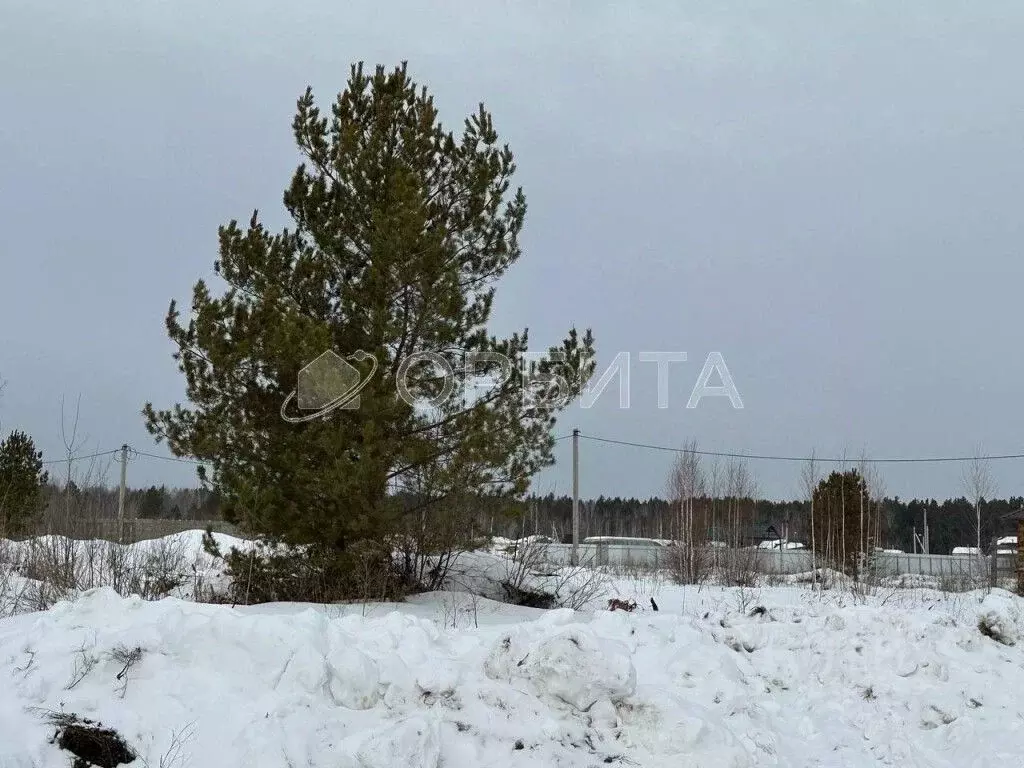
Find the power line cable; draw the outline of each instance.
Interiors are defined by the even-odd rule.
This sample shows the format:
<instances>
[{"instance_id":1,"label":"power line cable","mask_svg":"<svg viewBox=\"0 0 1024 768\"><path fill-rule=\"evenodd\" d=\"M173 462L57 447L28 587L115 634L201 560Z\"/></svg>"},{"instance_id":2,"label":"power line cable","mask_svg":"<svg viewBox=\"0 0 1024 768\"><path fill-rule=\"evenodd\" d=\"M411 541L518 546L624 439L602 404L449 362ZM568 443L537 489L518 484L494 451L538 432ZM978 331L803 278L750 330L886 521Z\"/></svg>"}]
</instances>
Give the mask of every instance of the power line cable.
<instances>
[{"instance_id":1,"label":"power line cable","mask_svg":"<svg viewBox=\"0 0 1024 768\"><path fill-rule=\"evenodd\" d=\"M814 462L842 464L947 463L978 461L1017 460L1024 459L1024 453L972 456L909 457L883 458L848 457L792 456L768 454L756 454L727 451L696 450L589 435L581 432L579 438L595 442L677 454L691 454L714 457L803 463ZM43 461L42 465L53 465L86 460L114 455L120 452L119 448L113 450ZM154 454L130 448L132 455L159 460L194 465L204 465L208 462ZM572 437L571 433L556 437L553 441L558 442Z\"/></svg>"},{"instance_id":2,"label":"power line cable","mask_svg":"<svg viewBox=\"0 0 1024 768\"><path fill-rule=\"evenodd\" d=\"M758 460L808 463L812 462L847 464L922 463L944 463L997 460L1024 459L1024 453L981 456L962 456L906 458L870 458L805 457L696 450L599 437L580 433L582 439L604 443L679 454L693 454L706 456Z\"/></svg>"},{"instance_id":3,"label":"power line cable","mask_svg":"<svg viewBox=\"0 0 1024 768\"><path fill-rule=\"evenodd\" d=\"M111 455L118 453L121 449L116 449L109 451L96 453L87 455L66 457L62 459L49 460L41 462L44 465L64 464L70 461L73 462L91 459Z\"/></svg>"},{"instance_id":4,"label":"power line cable","mask_svg":"<svg viewBox=\"0 0 1024 768\"><path fill-rule=\"evenodd\" d=\"M159 455L136 450L133 448L129 448L134 455L160 460L195 465L204 465L206 462Z\"/></svg>"}]
</instances>

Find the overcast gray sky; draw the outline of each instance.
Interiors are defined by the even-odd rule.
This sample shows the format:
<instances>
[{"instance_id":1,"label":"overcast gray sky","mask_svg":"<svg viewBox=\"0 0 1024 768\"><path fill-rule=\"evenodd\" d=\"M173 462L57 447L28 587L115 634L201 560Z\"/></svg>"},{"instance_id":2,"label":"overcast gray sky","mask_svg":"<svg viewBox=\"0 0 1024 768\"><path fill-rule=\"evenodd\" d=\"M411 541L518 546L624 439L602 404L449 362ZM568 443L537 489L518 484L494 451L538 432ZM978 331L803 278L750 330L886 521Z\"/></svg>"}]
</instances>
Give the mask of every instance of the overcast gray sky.
<instances>
[{"instance_id":1,"label":"overcast gray sky","mask_svg":"<svg viewBox=\"0 0 1024 768\"><path fill-rule=\"evenodd\" d=\"M91 448L154 447L138 412L146 400L167 406L184 394L162 323L171 297L188 302L194 280L211 275L218 225L258 208L271 225L285 224L280 196L298 159L289 131L295 101L308 83L325 103L343 88L351 61L409 65L413 76L435 92L444 121L454 127L483 100L515 153L529 204L523 258L500 288L494 326L501 332L527 324L538 347L557 341L570 324L594 327L603 367L620 351L633 356L631 408L620 410L614 386L591 409L566 412L558 429L671 446L693 437L706 449L757 453L898 456L1024 452L1019 392L1024 373L1020 350L1021 204L1024 187L1024 7L1019 3L869 2L473 3L89 2L0 2L0 261L0 375L9 382L0 405L2 429L25 428L52 460L60 456L59 398L82 396L81 430ZM581 493L646 496L663 491L670 455L584 442ZM889 493L939 497L960 492L957 465L884 467ZM746 407L737 411L722 397L683 407L710 351L722 352ZM644 350L686 351L690 360L671 366L669 409L657 409L655 366L636 361ZM798 466L753 463L763 493L789 497L798 493ZM185 466L140 459L130 469L131 484L195 482ZM1024 461L994 466L1000 495L1024 492ZM558 466L538 481L540 491L569 491L568 441L562 441Z\"/></svg>"}]
</instances>

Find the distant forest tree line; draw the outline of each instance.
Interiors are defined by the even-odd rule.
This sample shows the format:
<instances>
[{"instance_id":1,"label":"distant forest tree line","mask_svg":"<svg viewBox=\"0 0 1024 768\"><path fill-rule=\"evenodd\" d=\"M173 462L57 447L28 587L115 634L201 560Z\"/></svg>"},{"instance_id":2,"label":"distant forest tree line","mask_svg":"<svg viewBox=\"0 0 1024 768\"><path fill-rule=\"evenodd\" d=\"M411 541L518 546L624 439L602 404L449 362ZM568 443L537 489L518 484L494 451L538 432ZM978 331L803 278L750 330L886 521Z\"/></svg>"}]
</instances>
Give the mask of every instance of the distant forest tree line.
<instances>
[{"instance_id":1,"label":"distant forest tree line","mask_svg":"<svg viewBox=\"0 0 1024 768\"><path fill-rule=\"evenodd\" d=\"M696 540L722 541L732 546L747 546L772 538L769 527L791 540L811 545L810 502L805 500L777 501L762 499L711 498L703 496L692 500L697 529ZM914 548L913 535L922 535L924 514L927 509L931 554L949 554L956 546L973 546L976 539L975 509L971 501L963 497L943 500L927 499L905 500L894 497L870 502L872 518L877 517L876 546L912 552ZM680 532L685 525L681 502L655 497L644 499L602 496L580 501L581 536L614 536L675 539L686 538ZM524 533L552 536L571 541L572 497L549 495L527 497L521 518L494 523L493 534L518 538ZM1024 496L1005 499L984 500L980 503L983 550L997 537L1016 534L1016 522L1011 518L1024 507Z\"/></svg>"},{"instance_id":2,"label":"distant forest tree line","mask_svg":"<svg viewBox=\"0 0 1024 768\"><path fill-rule=\"evenodd\" d=\"M152 486L144 489L127 489L125 497L125 516L131 518L208 521L221 519L220 502L215 492L202 488L174 488ZM67 513L92 520L108 520L117 518L119 505L119 491L118 487L98 486L79 487L75 482L68 484L47 484L42 488L43 504L46 518L54 519Z\"/></svg>"},{"instance_id":3,"label":"distant forest tree line","mask_svg":"<svg viewBox=\"0 0 1024 768\"><path fill-rule=\"evenodd\" d=\"M689 502L696 532L692 539L721 541L733 546L747 546L773 537L770 528L791 540L811 544L809 500L778 501L762 499L702 496ZM913 533L922 534L925 509L928 514L930 547L932 554L949 554L955 546L972 546L975 540L975 508L967 498L905 500L895 497L869 502L876 532L875 546L914 551ZM603 497L580 500L581 537L604 536L686 539L685 522L681 502L658 497L643 498ZM572 518L572 497L550 494L529 496L519 502L482 497L465 518L471 537L492 536L519 538L528 535L543 535L571 542ZM129 489L126 494L126 513L133 518L209 521L223 519L217 493L201 488L184 489L152 486L144 489ZM48 485L44 492L50 508L63 509L69 493L75 498L74 509L106 520L117 517L118 489L106 487L77 488L73 483L69 489ZM1024 507L1024 496L981 501L983 547L989 546L995 537L1016 533L1016 523L1010 518ZM859 513L851 503L851 514Z\"/></svg>"}]
</instances>

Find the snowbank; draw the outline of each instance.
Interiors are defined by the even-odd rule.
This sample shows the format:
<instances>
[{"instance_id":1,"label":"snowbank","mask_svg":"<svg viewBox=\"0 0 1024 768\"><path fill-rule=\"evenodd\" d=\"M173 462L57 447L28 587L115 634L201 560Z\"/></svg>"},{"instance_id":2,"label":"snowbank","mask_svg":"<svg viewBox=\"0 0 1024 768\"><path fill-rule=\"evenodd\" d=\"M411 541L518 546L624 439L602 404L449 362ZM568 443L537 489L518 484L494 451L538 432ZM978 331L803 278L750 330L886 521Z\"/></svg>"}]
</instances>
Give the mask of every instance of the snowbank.
<instances>
[{"instance_id":1,"label":"snowbank","mask_svg":"<svg viewBox=\"0 0 1024 768\"><path fill-rule=\"evenodd\" d=\"M484 671L490 679L510 681L515 678L521 678L529 682L539 697L564 704L579 712L586 712L599 702L615 703L623 700L636 691L636 674L628 647L620 642L602 637L591 627L571 627L552 632L551 628L574 621L574 614L570 611L556 611L539 621L503 635L498 643L494 645L484 664Z\"/></svg>"},{"instance_id":2,"label":"snowbank","mask_svg":"<svg viewBox=\"0 0 1024 768\"><path fill-rule=\"evenodd\" d=\"M1011 646L1016 644L1021 635L1024 624L1019 598L1008 592L1000 590L995 590L990 594L985 596L979 608L978 615L978 626L980 631L987 636L1005 645Z\"/></svg>"},{"instance_id":3,"label":"snowbank","mask_svg":"<svg viewBox=\"0 0 1024 768\"><path fill-rule=\"evenodd\" d=\"M266 605L235 609L170 599L154 602L121 598L108 588L89 591L48 611L0 620L0 767L66 768L70 757L49 742L54 732L41 713L61 710L116 728L144 762L157 767L179 748L179 768L330 766L373 768L463 766L575 766L616 765L742 768L757 766L930 766L1017 765L1024 728L1024 645L1004 642L1021 636L1024 601L1006 592L949 594L901 592L859 599L839 591L814 594L796 586L753 590L656 586L660 611L612 612L539 611L474 601L475 620L448 621L450 593L421 596L407 605L338 606ZM629 583L620 582L617 593L628 597ZM998 633L981 631L983 619Z\"/></svg>"}]
</instances>

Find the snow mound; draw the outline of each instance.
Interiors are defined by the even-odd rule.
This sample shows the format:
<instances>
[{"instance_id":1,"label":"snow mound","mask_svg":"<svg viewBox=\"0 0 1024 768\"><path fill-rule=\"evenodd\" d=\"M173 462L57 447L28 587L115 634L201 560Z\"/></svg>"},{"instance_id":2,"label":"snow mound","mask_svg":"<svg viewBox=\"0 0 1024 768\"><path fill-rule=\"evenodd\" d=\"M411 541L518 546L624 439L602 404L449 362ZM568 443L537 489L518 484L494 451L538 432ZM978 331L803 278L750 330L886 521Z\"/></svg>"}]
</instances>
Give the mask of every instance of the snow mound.
<instances>
[{"instance_id":1,"label":"snow mound","mask_svg":"<svg viewBox=\"0 0 1024 768\"><path fill-rule=\"evenodd\" d=\"M1002 590L995 590L990 594L985 596L978 613L978 628L983 634L1004 645L1012 646L1016 644L1021 635L1022 616L1018 604L1018 600L1011 594Z\"/></svg>"},{"instance_id":2,"label":"snow mound","mask_svg":"<svg viewBox=\"0 0 1024 768\"><path fill-rule=\"evenodd\" d=\"M330 694L341 705L350 709L361 710L369 709L376 705L380 698L381 684L378 666L374 660L356 648L335 648L327 656L327 662L329 666Z\"/></svg>"},{"instance_id":3,"label":"snow mound","mask_svg":"<svg viewBox=\"0 0 1024 768\"><path fill-rule=\"evenodd\" d=\"M360 744L356 753L356 765L360 768L393 768L397 766L406 766L410 768L439 768L441 764L441 740L439 723L436 718L429 718L422 715L414 715L400 722L375 731Z\"/></svg>"},{"instance_id":4,"label":"snow mound","mask_svg":"<svg viewBox=\"0 0 1024 768\"><path fill-rule=\"evenodd\" d=\"M627 648L615 641L603 639L579 628L562 632L541 641L525 661L523 674L540 694L555 697L581 711L587 711L599 701L617 702L632 694L636 687L636 673Z\"/></svg>"},{"instance_id":5,"label":"snow mound","mask_svg":"<svg viewBox=\"0 0 1024 768\"><path fill-rule=\"evenodd\" d=\"M373 606L276 604L233 609L170 598L156 601L120 597L110 588L87 591L44 612L0 620L0 767L66 768L71 759L53 741L46 713L64 713L112 727L138 755L138 764L184 768L278 768L289 765L352 768L479 766L493 767L631 765L655 768L695 765L707 767L912 765L923 768L975 765L979 754L997 765L1019 764L1019 734L1012 724L1024 719L1019 693L1024 684L1024 601L1008 592L862 595L782 587L748 590L659 586L660 611L538 611L483 601L471 622L445 615L447 595L423 597L409 603ZM995 642L977 629L982 620L1001 641Z\"/></svg>"},{"instance_id":6,"label":"snow mound","mask_svg":"<svg viewBox=\"0 0 1024 768\"><path fill-rule=\"evenodd\" d=\"M470 634L442 631L436 622L393 611L380 619L350 615L333 619L323 610L295 606L294 611L269 613L168 599L157 602L121 597L108 587L89 591L48 611L0 621L0 766L67 767L67 757L53 743L45 712L64 712L114 728L149 765L157 765L188 734L189 767L335 765L371 768L473 764L507 765L485 759L493 751L509 757L525 749L542 765L584 766L608 757L588 734L594 726L582 711L604 701L603 727L613 727L616 719L612 703L635 690L635 674L626 647L595 633L570 610L547 613L540 622L521 625L534 635L535 657L518 670L515 682L491 680L481 672L499 629Z\"/></svg>"},{"instance_id":7,"label":"snow mound","mask_svg":"<svg viewBox=\"0 0 1024 768\"><path fill-rule=\"evenodd\" d=\"M526 680L539 695L568 705L577 711L586 712L600 701L618 702L633 694L636 688L636 672L628 648L620 642L598 636L593 629L582 627L553 628L537 625L513 639L514 634L506 634L493 648L485 664L485 673L493 679L518 677Z\"/></svg>"}]
</instances>

